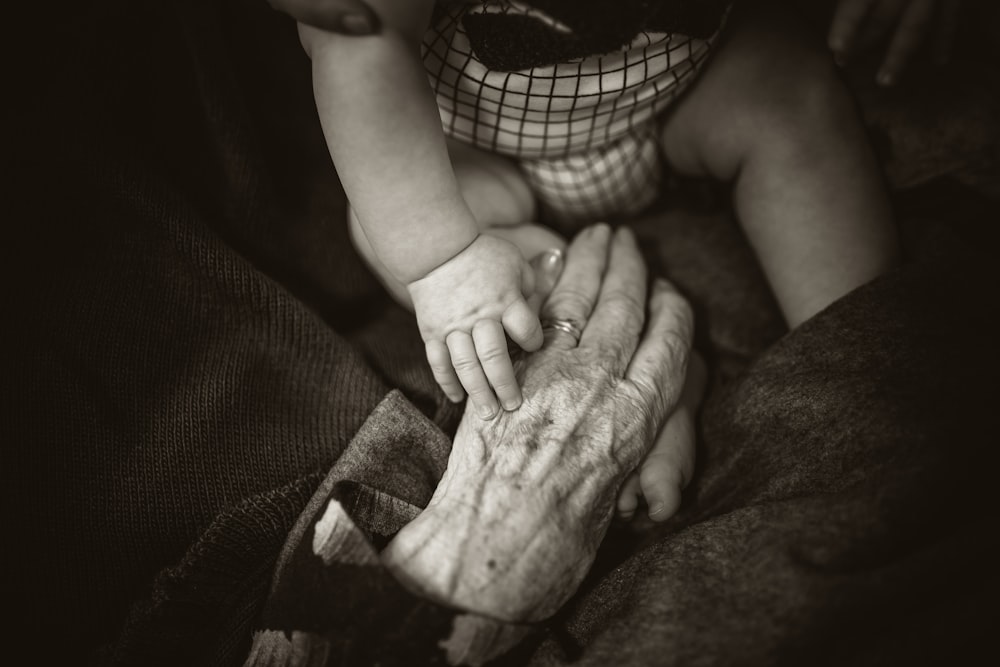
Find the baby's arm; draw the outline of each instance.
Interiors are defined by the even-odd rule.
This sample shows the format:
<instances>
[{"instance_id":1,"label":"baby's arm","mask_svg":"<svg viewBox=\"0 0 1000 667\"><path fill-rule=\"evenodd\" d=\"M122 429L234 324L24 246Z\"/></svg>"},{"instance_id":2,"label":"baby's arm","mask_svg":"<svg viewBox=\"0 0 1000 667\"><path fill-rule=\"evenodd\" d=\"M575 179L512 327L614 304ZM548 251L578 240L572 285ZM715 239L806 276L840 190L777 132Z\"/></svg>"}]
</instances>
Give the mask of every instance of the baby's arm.
<instances>
[{"instance_id":1,"label":"baby's arm","mask_svg":"<svg viewBox=\"0 0 1000 667\"><path fill-rule=\"evenodd\" d=\"M433 6L432 0L375 0L370 3L383 24L379 34L368 36L343 36L300 25L301 40L312 61L315 100L328 146L349 200L378 258L404 285L423 277L470 245L478 235L478 227L461 196L448 157L437 108L419 57L420 42Z\"/></svg>"},{"instance_id":2,"label":"baby's arm","mask_svg":"<svg viewBox=\"0 0 1000 667\"><path fill-rule=\"evenodd\" d=\"M492 416L498 407L494 389L506 409L514 409L521 399L507 350L505 332L524 349L537 349L542 342L541 325L523 298L532 292L532 271L516 247L505 241L480 235L475 219L463 199L451 167L438 113L420 58L420 42L432 11L432 0L374 0L370 3L379 16L383 28L377 36L347 37L300 26L302 42L313 61L314 92L322 126L338 173L363 231L380 263L410 291L434 376L451 400L461 400L464 387L483 416Z\"/></svg>"}]
</instances>

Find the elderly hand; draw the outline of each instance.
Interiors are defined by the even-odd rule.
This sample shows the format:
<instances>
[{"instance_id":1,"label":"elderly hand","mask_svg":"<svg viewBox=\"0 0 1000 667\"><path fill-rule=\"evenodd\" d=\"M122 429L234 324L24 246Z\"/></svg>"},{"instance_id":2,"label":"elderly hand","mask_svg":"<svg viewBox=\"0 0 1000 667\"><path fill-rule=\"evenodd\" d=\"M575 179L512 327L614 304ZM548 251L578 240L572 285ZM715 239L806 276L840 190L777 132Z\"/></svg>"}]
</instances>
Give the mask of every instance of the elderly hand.
<instances>
[{"instance_id":1,"label":"elderly hand","mask_svg":"<svg viewBox=\"0 0 1000 667\"><path fill-rule=\"evenodd\" d=\"M379 28L379 21L377 16L363 0L268 0L271 7L290 15L301 23L333 32L346 34L363 35L375 33Z\"/></svg>"},{"instance_id":2,"label":"elderly hand","mask_svg":"<svg viewBox=\"0 0 1000 667\"><path fill-rule=\"evenodd\" d=\"M829 45L839 63L845 63L857 50L888 40L887 50L877 73L877 81L882 85L891 85L895 83L918 48L924 45L928 36L934 34L933 51L936 62L942 63L947 59L956 27L961 0L838 0L828 38Z\"/></svg>"},{"instance_id":3,"label":"elderly hand","mask_svg":"<svg viewBox=\"0 0 1000 667\"><path fill-rule=\"evenodd\" d=\"M542 320L570 323L547 328L544 348L518 362L518 374L526 397L520 409L485 422L467 412L457 432L447 469L427 509L397 535L383 553L383 561L405 585L436 601L506 621L525 622L548 618L572 595L589 569L614 513L616 494L624 479L641 463L660 427L683 393L694 320L686 302L666 281L655 280L647 302L646 272L632 233L624 228L613 234L601 224L583 231L569 247L562 275L542 310Z\"/></svg>"}]
</instances>

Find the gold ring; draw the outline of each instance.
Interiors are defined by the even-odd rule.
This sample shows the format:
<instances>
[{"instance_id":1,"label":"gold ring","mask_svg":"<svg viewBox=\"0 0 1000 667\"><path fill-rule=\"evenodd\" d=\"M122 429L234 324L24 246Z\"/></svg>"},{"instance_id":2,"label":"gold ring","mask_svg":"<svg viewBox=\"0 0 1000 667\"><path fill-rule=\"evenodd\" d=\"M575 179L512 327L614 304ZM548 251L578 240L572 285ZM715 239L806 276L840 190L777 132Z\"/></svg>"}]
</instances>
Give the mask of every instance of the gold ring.
<instances>
[{"instance_id":1,"label":"gold ring","mask_svg":"<svg viewBox=\"0 0 1000 667\"><path fill-rule=\"evenodd\" d=\"M568 319L547 319L541 322L543 331L547 329L557 330L568 334L574 338L576 344L579 344L583 333L582 327L572 320Z\"/></svg>"}]
</instances>

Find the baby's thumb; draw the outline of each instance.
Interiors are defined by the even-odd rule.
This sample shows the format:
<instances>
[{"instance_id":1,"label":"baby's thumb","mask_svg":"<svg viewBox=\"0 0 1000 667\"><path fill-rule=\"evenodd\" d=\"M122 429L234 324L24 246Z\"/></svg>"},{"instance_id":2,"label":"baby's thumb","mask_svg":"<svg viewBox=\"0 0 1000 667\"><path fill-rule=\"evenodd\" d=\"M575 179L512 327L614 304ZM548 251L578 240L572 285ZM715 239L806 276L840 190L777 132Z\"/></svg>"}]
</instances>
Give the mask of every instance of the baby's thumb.
<instances>
[{"instance_id":1,"label":"baby's thumb","mask_svg":"<svg viewBox=\"0 0 1000 667\"><path fill-rule=\"evenodd\" d=\"M523 262L521 273L521 290L522 294L525 298L529 298L535 293L536 287L536 272L534 267L531 262Z\"/></svg>"},{"instance_id":2,"label":"baby's thumb","mask_svg":"<svg viewBox=\"0 0 1000 667\"><path fill-rule=\"evenodd\" d=\"M553 248L540 253L532 258L529 263L531 270L531 291L524 289L524 294L530 295L528 302L534 311L538 312L542 304L554 288L561 274L564 264L564 253L562 249Z\"/></svg>"}]
</instances>

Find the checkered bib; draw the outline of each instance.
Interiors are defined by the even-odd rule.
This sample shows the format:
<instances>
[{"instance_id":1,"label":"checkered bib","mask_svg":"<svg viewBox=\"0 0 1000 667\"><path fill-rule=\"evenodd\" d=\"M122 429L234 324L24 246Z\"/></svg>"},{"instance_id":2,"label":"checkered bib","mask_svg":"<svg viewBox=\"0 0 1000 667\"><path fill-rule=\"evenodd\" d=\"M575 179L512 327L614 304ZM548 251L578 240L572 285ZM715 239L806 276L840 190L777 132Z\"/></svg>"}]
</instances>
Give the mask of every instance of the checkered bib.
<instances>
[{"instance_id":1,"label":"checkered bib","mask_svg":"<svg viewBox=\"0 0 1000 667\"><path fill-rule=\"evenodd\" d=\"M556 30L568 30L558 22L523 4L505 1L449 7L425 36L422 57L435 93L446 135L484 150L518 159L531 187L548 213L559 219L589 221L640 212L657 197L662 176L656 117L691 83L706 60L718 33L704 40L672 33L641 32L618 51L557 64L507 72L488 69L475 55L461 18L469 12L517 13L537 18Z\"/></svg>"}]
</instances>

